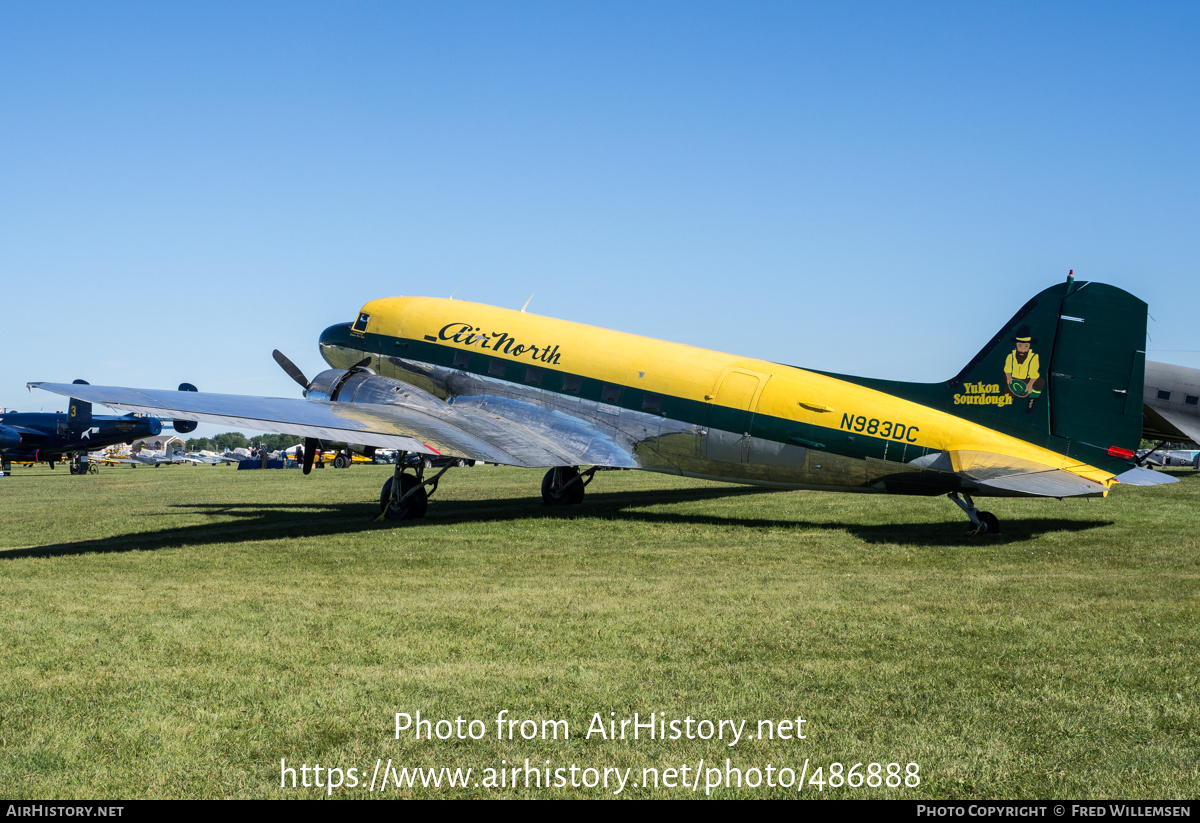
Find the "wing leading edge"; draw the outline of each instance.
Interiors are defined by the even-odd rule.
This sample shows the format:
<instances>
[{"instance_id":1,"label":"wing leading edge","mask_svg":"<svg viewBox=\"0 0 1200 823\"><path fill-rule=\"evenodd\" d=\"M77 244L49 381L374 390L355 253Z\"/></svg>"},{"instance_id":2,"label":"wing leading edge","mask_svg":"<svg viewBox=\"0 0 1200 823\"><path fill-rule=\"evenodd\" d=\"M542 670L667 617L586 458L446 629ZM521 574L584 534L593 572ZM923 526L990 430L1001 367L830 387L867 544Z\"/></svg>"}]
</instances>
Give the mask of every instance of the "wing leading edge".
<instances>
[{"instance_id":1,"label":"wing leading edge","mask_svg":"<svg viewBox=\"0 0 1200 823\"><path fill-rule=\"evenodd\" d=\"M191 420L361 445L415 452L446 454L515 466L538 467L600 463L605 461L589 459L596 443L604 438L594 431L580 449L477 407L458 407L428 395L421 404L369 404L131 388L34 382L29 386L122 410L169 418ZM600 449L606 455L614 450Z\"/></svg>"}]
</instances>

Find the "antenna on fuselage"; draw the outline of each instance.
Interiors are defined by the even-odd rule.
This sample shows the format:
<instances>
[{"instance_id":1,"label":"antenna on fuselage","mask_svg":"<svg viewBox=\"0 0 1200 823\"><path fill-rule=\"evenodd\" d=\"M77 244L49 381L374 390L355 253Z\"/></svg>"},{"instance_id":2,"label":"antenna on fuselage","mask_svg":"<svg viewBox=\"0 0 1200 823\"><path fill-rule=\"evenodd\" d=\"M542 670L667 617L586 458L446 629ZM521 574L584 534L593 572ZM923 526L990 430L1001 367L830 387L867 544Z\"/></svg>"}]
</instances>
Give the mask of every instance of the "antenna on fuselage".
<instances>
[{"instance_id":1,"label":"antenna on fuselage","mask_svg":"<svg viewBox=\"0 0 1200 823\"><path fill-rule=\"evenodd\" d=\"M531 293L531 294L524 304L520 310L523 314L531 301L535 293Z\"/></svg>"}]
</instances>

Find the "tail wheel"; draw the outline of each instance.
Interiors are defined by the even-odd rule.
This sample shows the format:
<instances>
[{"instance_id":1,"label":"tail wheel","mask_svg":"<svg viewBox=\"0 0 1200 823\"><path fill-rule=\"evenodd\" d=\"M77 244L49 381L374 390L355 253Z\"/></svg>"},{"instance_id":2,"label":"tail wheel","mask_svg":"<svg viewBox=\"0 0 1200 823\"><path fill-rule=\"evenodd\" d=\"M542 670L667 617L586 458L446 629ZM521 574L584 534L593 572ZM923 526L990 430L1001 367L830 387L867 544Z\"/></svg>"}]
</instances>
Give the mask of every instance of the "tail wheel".
<instances>
[{"instance_id":1,"label":"tail wheel","mask_svg":"<svg viewBox=\"0 0 1200 823\"><path fill-rule=\"evenodd\" d=\"M584 485L577 468L568 466L552 468L545 475L542 484L542 495L545 504L549 506L574 505L582 503L584 496Z\"/></svg>"},{"instance_id":2,"label":"tail wheel","mask_svg":"<svg viewBox=\"0 0 1200 823\"><path fill-rule=\"evenodd\" d=\"M993 535L1000 535L1000 525L997 518L991 513L980 511L978 515L980 522L984 525L986 534Z\"/></svg>"},{"instance_id":3,"label":"tail wheel","mask_svg":"<svg viewBox=\"0 0 1200 823\"><path fill-rule=\"evenodd\" d=\"M397 506L392 504L391 493L394 478L390 478L383 485L380 498L380 508L386 519L398 520L423 518L426 514L428 505L428 495L422 486L410 496L404 498L402 503ZM420 485L414 476L407 474L400 474L401 497Z\"/></svg>"}]
</instances>

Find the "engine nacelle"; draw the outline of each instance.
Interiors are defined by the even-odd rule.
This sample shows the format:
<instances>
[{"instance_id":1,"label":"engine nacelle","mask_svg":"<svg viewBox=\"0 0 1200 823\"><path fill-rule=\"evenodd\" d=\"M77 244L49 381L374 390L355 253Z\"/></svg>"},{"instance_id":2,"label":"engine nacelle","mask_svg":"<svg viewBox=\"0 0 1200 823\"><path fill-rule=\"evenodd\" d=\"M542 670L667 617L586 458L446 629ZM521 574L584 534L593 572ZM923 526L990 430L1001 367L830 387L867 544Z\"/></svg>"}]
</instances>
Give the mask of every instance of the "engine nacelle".
<instances>
[{"instance_id":1,"label":"engine nacelle","mask_svg":"<svg viewBox=\"0 0 1200 823\"><path fill-rule=\"evenodd\" d=\"M178 433L188 433L194 431L197 427L198 423L195 421L177 419L173 421L173 428ZM179 384L177 391L183 391L196 392L199 390L193 385L187 382Z\"/></svg>"},{"instance_id":2,"label":"engine nacelle","mask_svg":"<svg viewBox=\"0 0 1200 823\"><path fill-rule=\"evenodd\" d=\"M436 396L402 381L380 376L368 369L360 367L352 370L330 369L322 372L310 383L305 395L306 399L358 403L407 405L430 409L445 409L445 402Z\"/></svg>"},{"instance_id":3,"label":"engine nacelle","mask_svg":"<svg viewBox=\"0 0 1200 823\"><path fill-rule=\"evenodd\" d=\"M358 370L328 369L318 374L309 384L305 391L304 395L308 400L325 401L337 401L342 385Z\"/></svg>"}]
</instances>

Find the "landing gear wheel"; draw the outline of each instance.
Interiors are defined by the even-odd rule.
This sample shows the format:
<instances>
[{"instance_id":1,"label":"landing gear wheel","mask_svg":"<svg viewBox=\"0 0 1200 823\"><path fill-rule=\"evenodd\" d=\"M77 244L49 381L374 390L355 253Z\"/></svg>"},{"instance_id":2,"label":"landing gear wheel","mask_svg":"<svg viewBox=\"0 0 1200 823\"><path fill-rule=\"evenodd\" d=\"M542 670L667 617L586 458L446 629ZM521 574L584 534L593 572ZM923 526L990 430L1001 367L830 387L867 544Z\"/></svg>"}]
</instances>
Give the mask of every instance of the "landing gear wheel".
<instances>
[{"instance_id":1,"label":"landing gear wheel","mask_svg":"<svg viewBox=\"0 0 1200 823\"><path fill-rule=\"evenodd\" d=\"M545 474L542 484L542 494L544 503L549 506L576 505L582 503L584 496L584 485L576 467L554 467Z\"/></svg>"},{"instance_id":2,"label":"landing gear wheel","mask_svg":"<svg viewBox=\"0 0 1200 823\"><path fill-rule=\"evenodd\" d=\"M386 519L398 520L423 518L427 512L428 502L428 496L423 486L406 499L398 506L393 505L391 499L393 477L383 484L380 499L380 508ZM414 476L407 474L400 474L402 497L419 484Z\"/></svg>"},{"instance_id":3,"label":"landing gear wheel","mask_svg":"<svg viewBox=\"0 0 1200 823\"><path fill-rule=\"evenodd\" d=\"M980 511L976 508L970 495L965 493L961 499L957 492L950 492L947 497L963 510L970 518L968 534L973 536L982 534L997 535L1001 532L998 520L992 513Z\"/></svg>"},{"instance_id":4,"label":"landing gear wheel","mask_svg":"<svg viewBox=\"0 0 1200 823\"><path fill-rule=\"evenodd\" d=\"M456 460L455 465L460 468L466 467L467 463L465 459L460 458Z\"/></svg>"},{"instance_id":5,"label":"landing gear wheel","mask_svg":"<svg viewBox=\"0 0 1200 823\"><path fill-rule=\"evenodd\" d=\"M339 453L335 458L333 462L334 467L339 469L346 468L350 463L350 459L344 454Z\"/></svg>"},{"instance_id":6,"label":"landing gear wheel","mask_svg":"<svg viewBox=\"0 0 1200 823\"><path fill-rule=\"evenodd\" d=\"M424 458L422 462L423 468L428 469L433 468L433 461L429 458Z\"/></svg>"}]
</instances>

